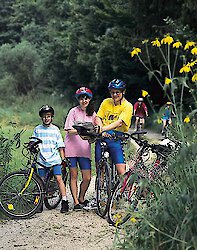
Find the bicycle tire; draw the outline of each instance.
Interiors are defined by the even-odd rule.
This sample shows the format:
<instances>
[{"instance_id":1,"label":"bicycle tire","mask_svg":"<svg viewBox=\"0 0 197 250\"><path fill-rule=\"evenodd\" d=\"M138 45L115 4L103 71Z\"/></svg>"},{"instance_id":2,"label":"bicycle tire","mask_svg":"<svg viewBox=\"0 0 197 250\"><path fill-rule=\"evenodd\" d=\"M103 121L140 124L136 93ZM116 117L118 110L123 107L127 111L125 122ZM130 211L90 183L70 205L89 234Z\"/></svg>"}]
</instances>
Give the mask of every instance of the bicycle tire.
<instances>
[{"instance_id":1,"label":"bicycle tire","mask_svg":"<svg viewBox=\"0 0 197 250\"><path fill-rule=\"evenodd\" d=\"M34 215L39 207L43 201L43 186L42 182L39 177L35 174L32 175L32 178L29 184L22 194L21 193L27 182L29 175L27 171L17 171L8 174L1 179L0 184L0 210L11 219L24 219L29 218Z\"/></svg>"},{"instance_id":2,"label":"bicycle tire","mask_svg":"<svg viewBox=\"0 0 197 250\"><path fill-rule=\"evenodd\" d=\"M47 180L45 190L46 188L46 193L44 199L44 203L47 209L51 210L56 208L59 204L62 198L62 196L60 192L59 187L56 180L56 179L52 172L49 176L49 177ZM67 177L68 179L68 174L66 170L66 168L62 169L62 178L65 185L66 187Z\"/></svg>"},{"instance_id":3,"label":"bicycle tire","mask_svg":"<svg viewBox=\"0 0 197 250\"><path fill-rule=\"evenodd\" d=\"M100 168L99 166L98 169L96 181L96 197L97 209L97 213L100 217L104 218L107 213L108 208L109 198L111 194L111 183L110 168L110 164L107 162L103 162Z\"/></svg>"},{"instance_id":4,"label":"bicycle tire","mask_svg":"<svg viewBox=\"0 0 197 250\"><path fill-rule=\"evenodd\" d=\"M108 222L113 225L115 226L119 226L123 224L131 218L132 214L137 207L138 201L139 195L138 197L139 191L139 186L134 187L135 179L130 176L126 182L126 184L124 185L118 180L109 201L108 214Z\"/></svg>"}]
</instances>

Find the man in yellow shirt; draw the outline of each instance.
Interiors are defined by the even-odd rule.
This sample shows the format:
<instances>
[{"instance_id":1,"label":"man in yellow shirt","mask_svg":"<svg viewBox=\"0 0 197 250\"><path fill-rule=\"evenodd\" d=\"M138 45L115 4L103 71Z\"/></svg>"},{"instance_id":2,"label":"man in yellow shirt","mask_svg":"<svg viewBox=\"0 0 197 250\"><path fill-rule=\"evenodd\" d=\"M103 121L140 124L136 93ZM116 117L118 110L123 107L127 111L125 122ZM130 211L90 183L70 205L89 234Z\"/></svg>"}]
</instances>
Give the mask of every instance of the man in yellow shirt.
<instances>
[{"instance_id":1,"label":"man in yellow shirt","mask_svg":"<svg viewBox=\"0 0 197 250\"><path fill-rule=\"evenodd\" d=\"M126 84L122 80L114 79L109 83L108 87L111 97L104 100L101 104L97 113L96 124L100 126L102 132L106 132L106 136L110 136L110 134L114 133L119 135L123 132L128 132L131 122L132 115L133 111L133 105L125 99ZM123 175L126 170L126 165L124 156L124 152L120 140L113 140L106 138L106 139L112 160L116 166L119 175ZM96 162L98 162L101 157L101 150L100 143L101 142L97 141L96 146Z\"/></svg>"}]
</instances>

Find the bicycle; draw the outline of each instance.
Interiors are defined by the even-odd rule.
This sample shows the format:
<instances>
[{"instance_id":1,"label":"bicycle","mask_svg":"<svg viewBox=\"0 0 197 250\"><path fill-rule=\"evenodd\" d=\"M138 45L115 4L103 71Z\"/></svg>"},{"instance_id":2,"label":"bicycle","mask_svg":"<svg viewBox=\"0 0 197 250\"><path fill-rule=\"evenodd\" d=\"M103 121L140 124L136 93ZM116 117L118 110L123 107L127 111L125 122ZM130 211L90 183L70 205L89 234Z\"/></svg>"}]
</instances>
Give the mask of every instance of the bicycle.
<instances>
[{"instance_id":1,"label":"bicycle","mask_svg":"<svg viewBox=\"0 0 197 250\"><path fill-rule=\"evenodd\" d=\"M161 145L151 144L146 140L140 140L136 138L131 134L124 134L125 140L127 140L130 138L134 139L138 144L140 146L135 156L132 160L130 164L129 169L126 173L122 181L119 179L116 184L113 192L110 198L109 204L108 215L108 222L113 225L119 226L123 224L131 218L132 212L139 210L140 206L144 207L144 202L146 202L147 196L154 197L154 193L151 192L150 185L146 185L151 181L155 181L161 174L167 170L167 155L171 153L172 149L168 146ZM149 160L150 153L156 154L155 158L149 166L149 170L146 165L145 167L145 162ZM141 200L142 204L139 204Z\"/></svg>"},{"instance_id":2,"label":"bicycle","mask_svg":"<svg viewBox=\"0 0 197 250\"><path fill-rule=\"evenodd\" d=\"M144 126L143 119L145 123L145 117L143 117L135 115L134 117L137 118L138 116L138 119L136 131L138 132L142 132L144 128ZM140 138L143 133L138 133L137 136L139 140Z\"/></svg>"},{"instance_id":3,"label":"bicycle","mask_svg":"<svg viewBox=\"0 0 197 250\"><path fill-rule=\"evenodd\" d=\"M36 166L39 165L46 168L37 161L38 153L39 153L38 144L43 142L38 138L34 137L30 137L30 140L34 140L28 143L24 143L22 153L28 160L25 166L25 169L21 169L18 171L9 173L3 177L0 181L0 209L4 214L13 219L24 219L33 216L42 205L44 200L45 206L49 209L53 209L57 207L61 200L61 195L51 167L44 180L38 175ZM68 173L65 165L62 169L62 175L65 186L68 177ZM67 158L65 164L70 165Z\"/></svg>"},{"instance_id":4,"label":"bicycle","mask_svg":"<svg viewBox=\"0 0 197 250\"><path fill-rule=\"evenodd\" d=\"M170 133L171 135L170 131L169 126L172 127L170 123L169 125L169 120L166 120L166 124L163 129L161 133L164 138L166 138L170 137ZM176 118L176 116L172 116L171 119Z\"/></svg>"},{"instance_id":5,"label":"bicycle","mask_svg":"<svg viewBox=\"0 0 197 250\"><path fill-rule=\"evenodd\" d=\"M87 139L91 141L92 142L98 140L100 140L101 150L101 158L98 163L97 166L96 185L95 183L96 194L97 214L103 218L104 218L108 211L109 203L110 198L116 183L119 177L117 172L116 169L115 164L111 161L110 154L107 144L105 140L105 137L103 137L102 133L100 134L94 132L94 129L92 124L82 123L75 125L72 126L78 131L78 133L82 138L83 139ZM121 139L122 137L115 134L113 134L112 136L111 134L111 139L116 140L120 138ZM133 134L137 134L140 132L135 132L137 133L133 133ZM122 142L120 142L124 144L126 143ZM142 132L145 133L147 132Z\"/></svg>"}]
</instances>

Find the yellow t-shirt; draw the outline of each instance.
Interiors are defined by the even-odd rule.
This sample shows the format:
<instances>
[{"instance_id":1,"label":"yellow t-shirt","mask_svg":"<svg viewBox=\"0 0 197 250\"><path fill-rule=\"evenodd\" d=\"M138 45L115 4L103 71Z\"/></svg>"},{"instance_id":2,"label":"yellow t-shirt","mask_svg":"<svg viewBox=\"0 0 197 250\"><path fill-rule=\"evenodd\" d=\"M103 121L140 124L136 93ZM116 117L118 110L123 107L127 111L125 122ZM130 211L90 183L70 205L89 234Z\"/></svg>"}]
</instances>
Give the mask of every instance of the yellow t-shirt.
<instances>
[{"instance_id":1,"label":"yellow t-shirt","mask_svg":"<svg viewBox=\"0 0 197 250\"><path fill-rule=\"evenodd\" d=\"M97 116L101 118L103 123L103 126L106 126L118 120L122 120L123 122L122 126L119 127L115 129L116 131L127 132L128 132L129 128L131 124L131 120L133 111L133 105L125 99L121 104L122 105L114 105L114 102L112 98L106 98L101 104L99 109L97 113Z\"/></svg>"}]
</instances>

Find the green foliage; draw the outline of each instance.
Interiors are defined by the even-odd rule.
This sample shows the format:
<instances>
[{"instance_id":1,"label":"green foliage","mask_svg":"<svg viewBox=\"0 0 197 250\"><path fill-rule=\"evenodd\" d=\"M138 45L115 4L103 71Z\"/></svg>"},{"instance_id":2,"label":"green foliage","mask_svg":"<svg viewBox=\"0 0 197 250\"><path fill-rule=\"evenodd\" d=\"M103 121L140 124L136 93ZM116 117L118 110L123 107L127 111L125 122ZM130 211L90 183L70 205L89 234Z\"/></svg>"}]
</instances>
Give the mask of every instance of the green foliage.
<instances>
[{"instance_id":1,"label":"green foliage","mask_svg":"<svg viewBox=\"0 0 197 250\"><path fill-rule=\"evenodd\" d=\"M9 91L14 96L23 94L27 94L36 88L40 83L41 75L42 71L43 63L35 47L27 42L25 41L20 43L13 47L7 44L2 46L0 49L0 65L1 79L1 83L0 87L2 91L2 98L4 94ZM9 89L7 89L7 84ZM9 98L9 92L8 95Z\"/></svg>"}]
</instances>

